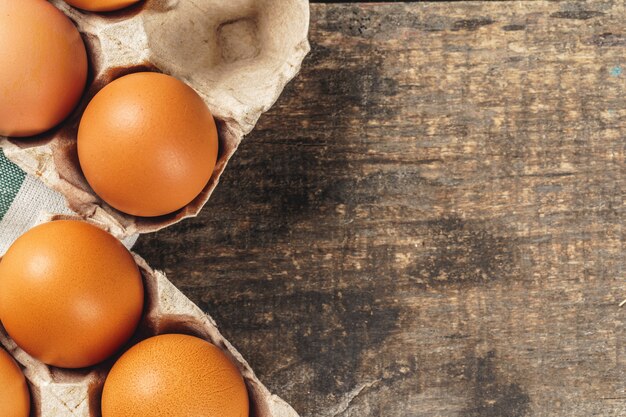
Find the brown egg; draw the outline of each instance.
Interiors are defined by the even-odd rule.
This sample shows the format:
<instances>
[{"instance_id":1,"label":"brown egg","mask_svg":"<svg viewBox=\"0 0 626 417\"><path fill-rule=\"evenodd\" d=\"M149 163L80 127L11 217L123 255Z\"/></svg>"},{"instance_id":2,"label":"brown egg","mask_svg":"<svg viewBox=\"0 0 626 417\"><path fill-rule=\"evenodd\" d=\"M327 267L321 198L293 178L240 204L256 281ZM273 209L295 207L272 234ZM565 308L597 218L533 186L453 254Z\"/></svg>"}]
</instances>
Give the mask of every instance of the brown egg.
<instances>
[{"instance_id":1,"label":"brown egg","mask_svg":"<svg viewBox=\"0 0 626 417\"><path fill-rule=\"evenodd\" d=\"M85 10L97 12L105 12L117 10L127 7L140 1L141 0L65 0L65 2L75 7Z\"/></svg>"},{"instance_id":2,"label":"brown egg","mask_svg":"<svg viewBox=\"0 0 626 417\"><path fill-rule=\"evenodd\" d=\"M15 241L0 263L0 319L7 332L21 348L34 357L47 364L67 368L82 368L99 363L113 354L131 337L141 317L143 306L143 284L140 272L130 253L116 238L95 226L80 221L54 221L33 228Z\"/></svg>"},{"instance_id":3,"label":"brown egg","mask_svg":"<svg viewBox=\"0 0 626 417\"><path fill-rule=\"evenodd\" d=\"M88 67L86 51L81 36L70 20L46 0L0 0L0 135L21 137L35 135L48 130L57 125L71 113L80 99L86 84Z\"/></svg>"},{"instance_id":4,"label":"brown egg","mask_svg":"<svg viewBox=\"0 0 626 417\"><path fill-rule=\"evenodd\" d=\"M78 133L78 154L81 167L87 180L97 195L113 207L125 213L140 216L159 216L178 210L192 201L204 188L211 176L217 160L218 148L217 130L213 117L199 95L192 88L170 76L156 73L135 73L115 80L100 91L89 104L81 120Z\"/></svg>"},{"instance_id":5,"label":"brown egg","mask_svg":"<svg viewBox=\"0 0 626 417\"><path fill-rule=\"evenodd\" d=\"M219 348L199 338L177 334L155 336L138 344L123 354L113 367L105 382L102 399L102 417L141 417L150 416L173 417L249 417L249 401L245 383L237 368Z\"/></svg>"},{"instance_id":6,"label":"brown egg","mask_svg":"<svg viewBox=\"0 0 626 417\"><path fill-rule=\"evenodd\" d=\"M30 412L30 396L28 386L21 370L17 364L8 353L0 348L0 416L5 417L28 417Z\"/></svg>"}]
</instances>

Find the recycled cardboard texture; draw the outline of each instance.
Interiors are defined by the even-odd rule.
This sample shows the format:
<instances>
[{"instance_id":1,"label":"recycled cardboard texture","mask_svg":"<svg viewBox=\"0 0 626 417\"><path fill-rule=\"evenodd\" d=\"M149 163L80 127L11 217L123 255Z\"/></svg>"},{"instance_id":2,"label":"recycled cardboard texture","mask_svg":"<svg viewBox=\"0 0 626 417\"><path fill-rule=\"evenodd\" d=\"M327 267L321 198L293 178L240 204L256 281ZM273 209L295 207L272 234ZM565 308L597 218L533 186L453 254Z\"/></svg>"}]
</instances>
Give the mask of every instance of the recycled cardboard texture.
<instances>
[{"instance_id":1,"label":"recycled cardboard texture","mask_svg":"<svg viewBox=\"0 0 626 417\"><path fill-rule=\"evenodd\" d=\"M299 71L302 61L310 49L308 41L309 6L306 0L148 0L126 10L108 14L94 14L72 8L60 0L50 1L70 17L83 35L90 59L91 80L82 101L72 115L58 127L35 138L20 139L0 137L0 144L7 156L30 174L40 177L46 184L64 195L70 208L83 218L106 224L113 234L121 238L137 233L152 232L197 214L213 192L226 165L245 135L251 131L261 114L271 107L287 84ZM76 135L81 115L89 101L104 85L125 74L142 70L159 71L175 76L193 87L205 101L218 122L220 149L217 165L211 179L200 195L183 209L168 215L155 218L142 218L124 214L110 207L94 194L81 173L76 150Z\"/></svg>"},{"instance_id":2,"label":"recycled cardboard texture","mask_svg":"<svg viewBox=\"0 0 626 417\"><path fill-rule=\"evenodd\" d=\"M238 367L245 380L251 400L251 417L298 417L297 413L286 403L276 395L272 395L258 379L248 364L238 351L221 335L213 319L204 313L170 283L163 273L151 270L144 260L134 253L133 255L142 272L146 293L146 311L138 330L131 343L132 344L153 335L165 333L184 333L200 337L220 347ZM101 392L107 373L119 355L93 368L86 370L65 370L44 365L23 351L9 338L4 329L0 325L0 342L22 366L31 388L32 402L34 409L31 415L35 417L99 417Z\"/></svg>"}]
</instances>

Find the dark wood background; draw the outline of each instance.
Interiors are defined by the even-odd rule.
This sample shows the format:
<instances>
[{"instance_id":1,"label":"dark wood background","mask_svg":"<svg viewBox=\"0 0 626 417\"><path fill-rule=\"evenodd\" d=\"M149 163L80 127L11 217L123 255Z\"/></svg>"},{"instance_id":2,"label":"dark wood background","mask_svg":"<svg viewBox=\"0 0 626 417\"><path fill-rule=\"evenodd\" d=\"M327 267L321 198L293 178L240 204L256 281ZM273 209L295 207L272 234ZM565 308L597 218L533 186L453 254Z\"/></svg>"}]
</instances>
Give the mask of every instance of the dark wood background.
<instances>
[{"instance_id":1,"label":"dark wood background","mask_svg":"<svg viewBox=\"0 0 626 417\"><path fill-rule=\"evenodd\" d=\"M580 2L492 2L353 4L312 4L311 39L313 50L301 73L239 149L213 197L200 216L141 239L135 249L212 316L272 390L286 399L304 416L458 416L481 417L564 416L626 416L626 346L623 310L617 306L626 295L624 249L626 114L626 10L623 0Z\"/></svg>"}]
</instances>

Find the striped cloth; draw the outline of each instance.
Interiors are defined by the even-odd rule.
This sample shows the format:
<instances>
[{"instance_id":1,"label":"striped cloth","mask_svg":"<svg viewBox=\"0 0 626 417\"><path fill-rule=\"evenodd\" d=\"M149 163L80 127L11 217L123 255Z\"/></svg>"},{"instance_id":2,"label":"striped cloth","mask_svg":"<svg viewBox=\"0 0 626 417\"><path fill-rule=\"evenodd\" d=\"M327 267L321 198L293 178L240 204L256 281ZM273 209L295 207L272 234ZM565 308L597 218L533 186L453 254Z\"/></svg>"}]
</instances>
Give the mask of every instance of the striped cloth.
<instances>
[{"instance_id":1,"label":"striped cloth","mask_svg":"<svg viewBox=\"0 0 626 417\"><path fill-rule=\"evenodd\" d=\"M0 148L0 256L4 254L13 241L30 228L44 221L49 214L73 214L66 206L63 196L47 188L41 181L25 173L18 167L6 158L4 154ZM135 242L138 236L132 236L123 242L129 249Z\"/></svg>"}]
</instances>

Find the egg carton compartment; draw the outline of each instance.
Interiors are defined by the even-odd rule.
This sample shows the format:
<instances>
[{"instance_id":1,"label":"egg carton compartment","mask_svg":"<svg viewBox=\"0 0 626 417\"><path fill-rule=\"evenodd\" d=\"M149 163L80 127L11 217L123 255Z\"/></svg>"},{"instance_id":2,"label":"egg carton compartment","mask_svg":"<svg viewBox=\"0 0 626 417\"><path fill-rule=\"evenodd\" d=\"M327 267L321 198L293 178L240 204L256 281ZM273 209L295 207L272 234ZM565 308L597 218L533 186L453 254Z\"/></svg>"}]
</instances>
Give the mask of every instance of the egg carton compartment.
<instances>
[{"instance_id":1,"label":"egg carton compartment","mask_svg":"<svg viewBox=\"0 0 626 417\"><path fill-rule=\"evenodd\" d=\"M83 218L106 224L116 236L122 238L135 234L155 231L186 218L197 215L215 188L223 171L245 135L251 131L262 113L271 107L287 84L297 73L310 48L308 41L309 5L307 0L147 0L121 12L97 14L74 9L60 0L50 1L73 20L83 37L89 55L90 75L88 86L78 107L62 124L50 131L33 138L0 138L0 145L8 157L28 173L41 178L48 186L64 194L69 208ZM166 73L184 81L198 92L210 109L218 124L220 151L213 175L201 193L187 206L171 214L153 218L131 216L120 212L103 202L93 191L85 180L78 161L76 139L79 121L85 108L93 96L108 83L120 76L139 71L153 71Z\"/></svg>"},{"instance_id":2,"label":"egg carton compartment","mask_svg":"<svg viewBox=\"0 0 626 417\"><path fill-rule=\"evenodd\" d=\"M220 333L214 320L181 293L161 272L152 270L140 256L133 254L142 273L145 289L145 311L141 322L133 338L116 356L97 366L82 370L68 370L48 366L38 361L19 348L10 338L0 325L0 342L22 367L30 385L32 401L31 417L101 417L100 402L103 385L108 371L122 352L131 346L148 337L166 333L181 333L197 336L214 344L224 351L238 368L244 378L249 393L251 408L250 417L298 417L297 413L285 402L277 396L270 393L266 387L260 382L244 358Z\"/></svg>"}]
</instances>

